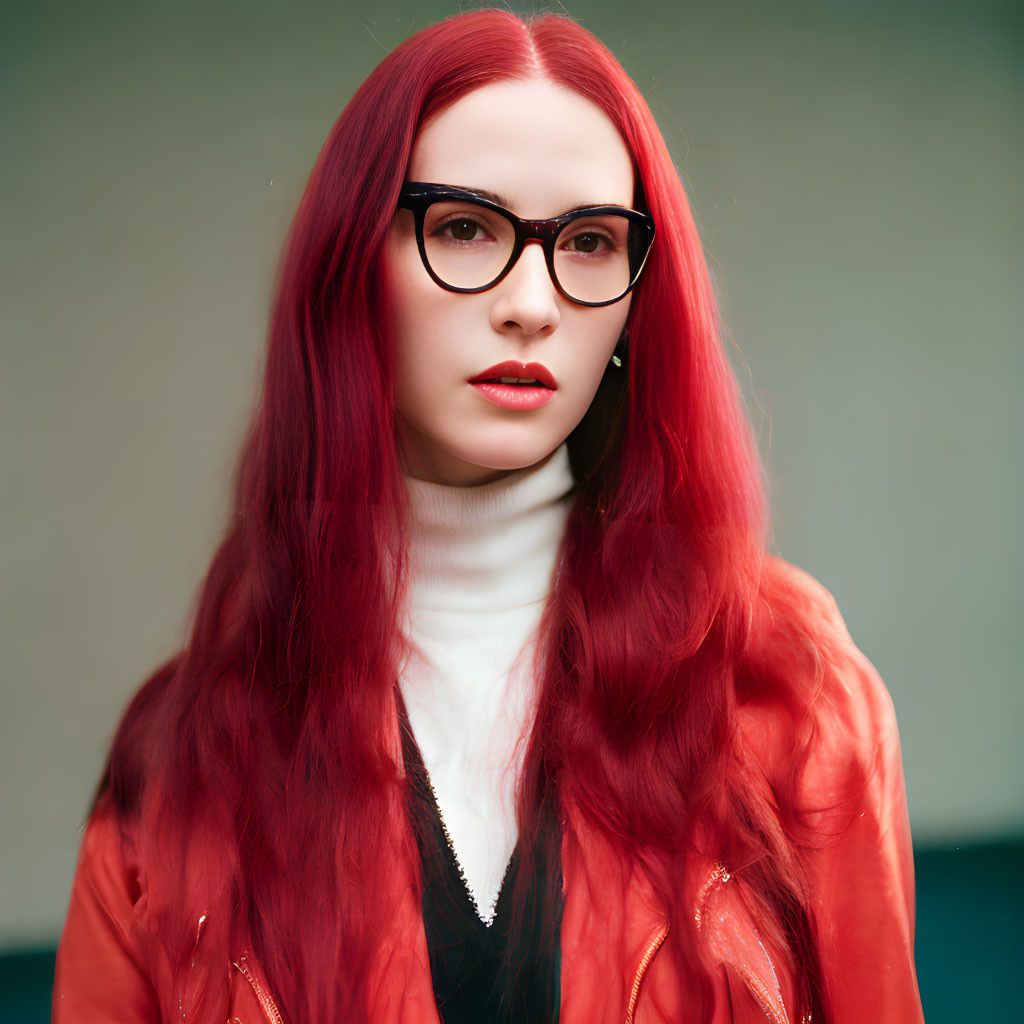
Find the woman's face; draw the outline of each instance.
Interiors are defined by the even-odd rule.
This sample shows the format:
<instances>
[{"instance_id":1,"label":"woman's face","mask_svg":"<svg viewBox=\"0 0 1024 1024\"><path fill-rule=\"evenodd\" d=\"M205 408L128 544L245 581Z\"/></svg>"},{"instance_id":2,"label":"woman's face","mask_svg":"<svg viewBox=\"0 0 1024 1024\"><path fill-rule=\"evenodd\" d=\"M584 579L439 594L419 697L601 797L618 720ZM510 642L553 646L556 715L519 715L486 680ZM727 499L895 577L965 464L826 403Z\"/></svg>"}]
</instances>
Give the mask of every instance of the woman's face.
<instances>
[{"instance_id":1,"label":"woman's face","mask_svg":"<svg viewBox=\"0 0 1024 1024\"><path fill-rule=\"evenodd\" d=\"M541 244L528 242L512 271L491 290L470 294L449 292L431 280L420 258L411 211L396 212L387 243L395 361L395 403L405 442L401 459L408 474L437 483L464 485L481 483L542 461L567 438L589 407L626 321L631 295L606 307L585 307L562 297L551 280ZM408 180L448 185L490 195L513 213L525 219L549 219L583 206L632 205L634 184L631 156L615 126L599 108L576 93L540 80L489 84L465 96L427 123L414 144ZM555 386L546 402L534 408L508 408L498 389L470 383L505 361L541 364ZM530 378L543 372L533 366Z\"/></svg>"}]
</instances>

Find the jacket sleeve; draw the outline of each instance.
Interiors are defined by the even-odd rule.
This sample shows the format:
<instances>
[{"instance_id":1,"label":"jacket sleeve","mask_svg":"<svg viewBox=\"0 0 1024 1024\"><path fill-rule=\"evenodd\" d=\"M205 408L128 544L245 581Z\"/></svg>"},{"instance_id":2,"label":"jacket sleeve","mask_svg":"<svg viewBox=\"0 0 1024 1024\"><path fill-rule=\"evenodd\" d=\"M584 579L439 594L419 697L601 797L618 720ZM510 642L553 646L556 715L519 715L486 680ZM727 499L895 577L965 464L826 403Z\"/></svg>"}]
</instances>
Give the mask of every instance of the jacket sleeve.
<instances>
[{"instance_id":1,"label":"jacket sleeve","mask_svg":"<svg viewBox=\"0 0 1024 1024\"><path fill-rule=\"evenodd\" d=\"M809 906L830 1008L829 1024L863 1024L866 1020L911 1024L923 1021L913 957L914 925L914 883L912 851L898 733L892 701L876 670L853 643L831 595L814 580L791 567L795 589L801 591L808 624L821 642L818 683L808 713L790 739L801 737L806 755L795 778L801 853L809 891ZM777 734L768 741L780 763L786 762Z\"/></svg>"},{"instance_id":2,"label":"jacket sleeve","mask_svg":"<svg viewBox=\"0 0 1024 1024\"><path fill-rule=\"evenodd\" d=\"M52 1024L157 1024L161 1019L155 992L148 979L134 936L137 908L141 895L129 848L111 811L100 807L87 824L81 847L69 907L57 955L52 1007Z\"/></svg>"}]
</instances>

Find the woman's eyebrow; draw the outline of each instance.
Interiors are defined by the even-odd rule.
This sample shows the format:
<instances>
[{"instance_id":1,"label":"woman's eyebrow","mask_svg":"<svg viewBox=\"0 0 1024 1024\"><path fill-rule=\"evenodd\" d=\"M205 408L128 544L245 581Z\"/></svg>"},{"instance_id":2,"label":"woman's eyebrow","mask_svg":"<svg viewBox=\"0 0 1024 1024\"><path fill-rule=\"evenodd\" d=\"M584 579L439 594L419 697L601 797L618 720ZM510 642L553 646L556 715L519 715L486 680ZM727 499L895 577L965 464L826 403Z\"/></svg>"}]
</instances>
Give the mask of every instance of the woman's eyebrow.
<instances>
[{"instance_id":1,"label":"woman's eyebrow","mask_svg":"<svg viewBox=\"0 0 1024 1024\"><path fill-rule=\"evenodd\" d=\"M578 205L564 212L567 213L573 213L582 210L598 207L606 207L618 209L631 209L622 204L611 202L592 202Z\"/></svg>"},{"instance_id":2,"label":"woman's eyebrow","mask_svg":"<svg viewBox=\"0 0 1024 1024\"><path fill-rule=\"evenodd\" d=\"M482 188L458 185L453 187L475 194L507 209L511 209L511 204L509 200L501 195ZM580 204L564 211L563 215L595 207L610 207L620 209L629 209L622 204L611 202L590 202Z\"/></svg>"},{"instance_id":3,"label":"woman's eyebrow","mask_svg":"<svg viewBox=\"0 0 1024 1024\"><path fill-rule=\"evenodd\" d=\"M510 208L510 203L508 199L498 194L485 189L471 186L457 185L452 187L475 194L505 208Z\"/></svg>"}]
</instances>

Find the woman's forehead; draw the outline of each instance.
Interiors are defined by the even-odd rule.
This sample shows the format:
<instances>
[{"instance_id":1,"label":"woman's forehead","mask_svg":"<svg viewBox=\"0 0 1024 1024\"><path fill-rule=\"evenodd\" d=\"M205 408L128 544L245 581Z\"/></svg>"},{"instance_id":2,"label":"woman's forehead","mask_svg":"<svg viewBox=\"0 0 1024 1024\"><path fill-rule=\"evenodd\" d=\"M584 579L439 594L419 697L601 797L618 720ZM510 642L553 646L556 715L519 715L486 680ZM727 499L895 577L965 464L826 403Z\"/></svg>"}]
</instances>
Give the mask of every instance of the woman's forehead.
<instances>
[{"instance_id":1,"label":"woman's forehead","mask_svg":"<svg viewBox=\"0 0 1024 1024\"><path fill-rule=\"evenodd\" d=\"M469 93L431 119L419 133L410 162L409 179L483 190L504 198L508 207L522 217L549 217L581 205L617 204L627 206L632 203L634 179L632 157L614 123L594 103L574 92L544 80L496 82Z\"/></svg>"}]
</instances>

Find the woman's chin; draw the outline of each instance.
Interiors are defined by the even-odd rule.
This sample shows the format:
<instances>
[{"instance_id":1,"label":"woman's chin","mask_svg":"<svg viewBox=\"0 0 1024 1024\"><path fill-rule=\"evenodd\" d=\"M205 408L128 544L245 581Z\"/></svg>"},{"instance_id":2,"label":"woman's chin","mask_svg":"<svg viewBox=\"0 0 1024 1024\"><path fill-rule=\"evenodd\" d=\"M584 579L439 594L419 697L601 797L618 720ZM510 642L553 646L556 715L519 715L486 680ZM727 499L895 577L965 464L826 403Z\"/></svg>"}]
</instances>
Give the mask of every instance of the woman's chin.
<instances>
[{"instance_id":1,"label":"woman's chin","mask_svg":"<svg viewBox=\"0 0 1024 1024\"><path fill-rule=\"evenodd\" d=\"M408 451L403 461L405 472L412 477L437 483L459 486L469 486L491 482L509 474L535 466L545 461L562 443L561 439L535 439L530 443L511 443L499 441L488 444L417 447L416 451Z\"/></svg>"}]
</instances>

